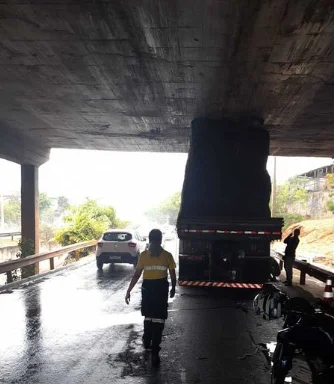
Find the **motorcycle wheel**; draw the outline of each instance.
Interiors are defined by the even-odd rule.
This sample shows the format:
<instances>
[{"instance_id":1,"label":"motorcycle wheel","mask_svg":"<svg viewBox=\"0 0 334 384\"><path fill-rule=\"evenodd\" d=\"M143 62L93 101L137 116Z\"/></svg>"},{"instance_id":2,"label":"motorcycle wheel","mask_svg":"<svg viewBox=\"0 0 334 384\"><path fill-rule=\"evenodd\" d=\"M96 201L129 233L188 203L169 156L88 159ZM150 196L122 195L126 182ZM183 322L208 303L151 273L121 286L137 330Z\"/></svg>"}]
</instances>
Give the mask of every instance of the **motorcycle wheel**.
<instances>
[{"instance_id":1,"label":"motorcycle wheel","mask_svg":"<svg viewBox=\"0 0 334 384\"><path fill-rule=\"evenodd\" d=\"M284 384L285 382L286 374L287 374L286 370L281 367L281 359L282 349L283 347L281 343L277 343L273 356L273 364L271 374L271 384Z\"/></svg>"},{"instance_id":2,"label":"motorcycle wheel","mask_svg":"<svg viewBox=\"0 0 334 384\"><path fill-rule=\"evenodd\" d=\"M334 368L329 368L326 373L325 371L323 374L317 375L316 374L312 375L312 382L315 384L332 384L334 381Z\"/></svg>"},{"instance_id":3,"label":"motorcycle wheel","mask_svg":"<svg viewBox=\"0 0 334 384\"><path fill-rule=\"evenodd\" d=\"M283 373L281 369L277 367L273 367L272 369L271 376L271 384L283 384L285 383L285 379L286 377L285 373Z\"/></svg>"}]
</instances>

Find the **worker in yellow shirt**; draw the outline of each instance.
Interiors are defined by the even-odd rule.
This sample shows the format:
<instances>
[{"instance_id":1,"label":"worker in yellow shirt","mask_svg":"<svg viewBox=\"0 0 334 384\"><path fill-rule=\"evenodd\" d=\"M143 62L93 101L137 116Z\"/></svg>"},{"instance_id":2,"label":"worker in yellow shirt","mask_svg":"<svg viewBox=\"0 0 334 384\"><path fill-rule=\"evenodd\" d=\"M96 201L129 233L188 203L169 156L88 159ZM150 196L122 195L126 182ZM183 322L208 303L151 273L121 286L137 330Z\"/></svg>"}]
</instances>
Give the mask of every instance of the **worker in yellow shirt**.
<instances>
[{"instance_id":1,"label":"worker in yellow shirt","mask_svg":"<svg viewBox=\"0 0 334 384\"><path fill-rule=\"evenodd\" d=\"M144 317L144 327L143 344L146 349L152 348L152 365L158 366L160 362L159 352L165 321L168 316L167 308L168 306L168 298L169 284L167 278L167 270L169 270L172 286L169 297L173 298L175 294L176 278L175 270L176 266L172 254L163 249L161 245L162 239L162 232L157 229L153 229L149 234L149 245L148 250L142 252L138 261L135 272L133 276L126 294L125 300L128 305L130 301L130 293L143 272L141 312Z\"/></svg>"}]
</instances>

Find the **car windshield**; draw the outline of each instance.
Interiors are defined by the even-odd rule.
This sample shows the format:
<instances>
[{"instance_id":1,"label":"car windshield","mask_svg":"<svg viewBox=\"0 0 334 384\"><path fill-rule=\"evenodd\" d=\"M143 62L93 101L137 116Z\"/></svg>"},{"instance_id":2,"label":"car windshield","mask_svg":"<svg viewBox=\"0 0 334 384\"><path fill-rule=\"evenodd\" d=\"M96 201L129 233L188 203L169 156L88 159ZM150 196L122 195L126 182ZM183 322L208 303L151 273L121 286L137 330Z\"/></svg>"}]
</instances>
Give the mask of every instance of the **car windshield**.
<instances>
[{"instance_id":1,"label":"car windshield","mask_svg":"<svg viewBox=\"0 0 334 384\"><path fill-rule=\"evenodd\" d=\"M103 240L107 241L111 241L122 242L128 241L132 239L132 235L130 233L124 232L105 232L103 236Z\"/></svg>"}]
</instances>

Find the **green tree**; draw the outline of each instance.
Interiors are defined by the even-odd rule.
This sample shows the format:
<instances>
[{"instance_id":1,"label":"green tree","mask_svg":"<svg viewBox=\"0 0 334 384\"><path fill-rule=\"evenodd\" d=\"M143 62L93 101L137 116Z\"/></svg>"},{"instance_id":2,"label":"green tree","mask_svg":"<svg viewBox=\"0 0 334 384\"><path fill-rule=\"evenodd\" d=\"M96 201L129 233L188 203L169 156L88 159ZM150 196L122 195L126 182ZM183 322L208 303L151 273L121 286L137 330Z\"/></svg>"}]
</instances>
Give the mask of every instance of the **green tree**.
<instances>
[{"instance_id":1,"label":"green tree","mask_svg":"<svg viewBox=\"0 0 334 384\"><path fill-rule=\"evenodd\" d=\"M330 190L334 188L334 174L332 173L328 173L325 178L326 180L326 188Z\"/></svg>"},{"instance_id":2,"label":"green tree","mask_svg":"<svg viewBox=\"0 0 334 384\"><path fill-rule=\"evenodd\" d=\"M330 173L326 175L326 186L329 191L329 195L330 199L327 201L326 206L329 211L334 214L334 197L333 199L334 193L334 174L332 173Z\"/></svg>"},{"instance_id":3,"label":"green tree","mask_svg":"<svg viewBox=\"0 0 334 384\"><path fill-rule=\"evenodd\" d=\"M180 192L176 192L171 196L164 201L163 202L161 206L161 210L166 216L171 224L175 224L177 219L178 214L180 209L181 199L181 194Z\"/></svg>"},{"instance_id":4,"label":"green tree","mask_svg":"<svg viewBox=\"0 0 334 384\"><path fill-rule=\"evenodd\" d=\"M59 217L63 215L69 207L70 206L69 201L65 196L60 196L59 198L58 196L57 203L56 216Z\"/></svg>"},{"instance_id":5,"label":"green tree","mask_svg":"<svg viewBox=\"0 0 334 384\"><path fill-rule=\"evenodd\" d=\"M14 195L5 200L4 209L5 222L10 225L19 226L21 221L21 200L19 196ZM47 223L52 224L54 220L55 214L54 210L52 208L52 202L46 193L40 193L39 198L39 203L40 215L41 221ZM62 199L62 210L65 203Z\"/></svg>"},{"instance_id":6,"label":"green tree","mask_svg":"<svg viewBox=\"0 0 334 384\"><path fill-rule=\"evenodd\" d=\"M56 233L56 240L63 246L75 243L99 238L106 229L111 228L115 228L120 225L120 221L116 216L115 209L111 206L100 206L94 199L87 199L84 203L78 206L69 207L69 214L63 219L67 224L67 226Z\"/></svg>"},{"instance_id":7,"label":"green tree","mask_svg":"<svg viewBox=\"0 0 334 384\"><path fill-rule=\"evenodd\" d=\"M116 222L116 227L120 229L124 229L128 227L130 225L130 221L126 220L117 219Z\"/></svg>"},{"instance_id":8,"label":"green tree","mask_svg":"<svg viewBox=\"0 0 334 384\"><path fill-rule=\"evenodd\" d=\"M145 212L145 215L151 219L155 220L161 223L165 223L167 220L171 224L175 224L176 222L181 202L181 193L177 192L172 195L163 201L157 206L150 209Z\"/></svg>"},{"instance_id":9,"label":"green tree","mask_svg":"<svg viewBox=\"0 0 334 384\"><path fill-rule=\"evenodd\" d=\"M55 235L55 232L53 227L47 224L41 224L39 231L41 243L45 246L49 244L49 241L53 239Z\"/></svg>"},{"instance_id":10,"label":"green tree","mask_svg":"<svg viewBox=\"0 0 334 384\"><path fill-rule=\"evenodd\" d=\"M15 255L19 258L24 258L31 255L35 254L35 246L34 241L30 240L26 240L20 239L18 243L18 244L20 251ZM35 267L34 265L30 265L21 268L21 278L23 279L34 275L35 273Z\"/></svg>"},{"instance_id":11,"label":"green tree","mask_svg":"<svg viewBox=\"0 0 334 384\"><path fill-rule=\"evenodd\" d=\"M39 198L40 219L41 224L51 225L52 226L57 215L56 211L52 205L52 199L45 193L40 193Z\"/></svg>"},{"instance_id":12,"label":"green tree","mask_svg":"<svg viewBox=\"0 0 334 384\"><path fill-rule=\"evenodd\" d=\"M53 226L56 215L55 210L51 208L48 208L40 213L40 224L42 225L46 224L45 225Z\"/></svg>"},{"instance_id":13,"label":"green tree","mask_svg":"<svg viewBox=\"0 0 334 384\"><path fill-rule=\"evenodd\" d=\"M159 208L159 206L155 206L157 207L153 207L145 211L145 216L149 219L153 221L155 221L159 223L164 223L166 222L166 218L165 214L163 214Z\"/></svg>"},{"instance_id":14,"label":"green tree","mask_svg":"<svg viewBox=\"0 0 334 384\"><path fill-rule=\"evenodd\" d=\"M276 203L276 207L279 212L290 212L294 204L298 203L305 207L308 197L307 191L304 186L305 181L302 178L294 177L287 180L284 184L277 186Z\"/></svg>"},{"instance_id":15,"label":"green tree","mask_svg":"<svg viewBox=\"0 0 334 384\"><path fill-rule=\"evenodd\" d=\"M328 210L334 214L334 201L332 200L328 200L326 204Z\"/></svg>"},{"instance_id":16,"label":"green tree","mask_svg":"<svg viewBox=\"0 0 334 384\"><path fill-rule=\"evenodd\" d=\"M41 216L47 209L51 208L52 204L51 200L46 193L40 193L39 196L39 208Z\"/></svg>"},{"instance_id":17,"label":"green tree","mask_svg":"<svg viewBox=\"0 0 334 384\"><path fill-rule=\"evenodd\" d=\"M5 222L10 225L12 225L19 226L21 221L21 204L19 196L17 196L13 195L6 200L4 204L4 214Z\"/></svg>"},{"instance_id":18,"label":"green tree","mask_svg":"<svg viewBox=\"0 0 334 384\"><path fill-rule=\"evenodd\" d=\"M296 211L296 205L301 205L299 206L304 207L308 199L308 195L306 190L304 186L305 181L301 178L297 177L289 178L284 184L277 186L276 199L276 211L275 216L284 218L284 226L286 227L296 222L302 221L304 218L304 216Z\"/></svg>"}]
</instances>

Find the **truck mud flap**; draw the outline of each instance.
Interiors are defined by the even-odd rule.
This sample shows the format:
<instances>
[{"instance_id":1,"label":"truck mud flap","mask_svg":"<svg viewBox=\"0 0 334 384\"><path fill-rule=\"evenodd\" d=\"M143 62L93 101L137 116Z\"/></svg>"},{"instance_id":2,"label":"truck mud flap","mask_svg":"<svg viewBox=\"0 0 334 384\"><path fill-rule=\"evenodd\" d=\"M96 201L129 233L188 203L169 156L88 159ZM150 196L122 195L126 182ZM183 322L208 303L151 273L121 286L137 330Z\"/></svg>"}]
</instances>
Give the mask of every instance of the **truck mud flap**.
<instances>
[{"instance_id":1,"label":"truck mud flap","mask_svg":"<svg viewBox=\"0 0 334 384\"><path fill-rule=\"evenodd\" d=\"M226 282L217 282L197 281L193 281L179 280L178 283L179 286L183 286L202 287L209 287L228 288L249 289L261 289L263 286L263 284L253 283L248 283Z\"/></svg>"}]
</instances>

